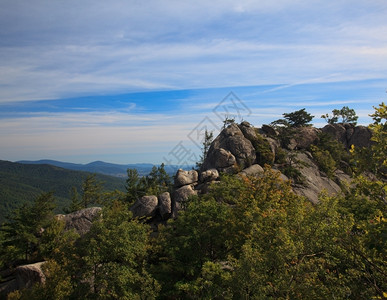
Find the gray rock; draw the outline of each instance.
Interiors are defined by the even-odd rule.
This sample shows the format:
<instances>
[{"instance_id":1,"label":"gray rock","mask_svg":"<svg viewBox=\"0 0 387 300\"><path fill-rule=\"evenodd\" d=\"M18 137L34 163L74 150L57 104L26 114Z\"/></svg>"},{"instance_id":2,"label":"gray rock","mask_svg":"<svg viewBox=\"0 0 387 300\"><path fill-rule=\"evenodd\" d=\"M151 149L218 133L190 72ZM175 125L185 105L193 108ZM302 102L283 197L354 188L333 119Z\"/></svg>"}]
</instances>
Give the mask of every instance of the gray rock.
<instances>
[{"instance_id":1,"label":"gray rock","mask_svg":"<svg viewBox=\"0 0 387 300\"><path fill-rule=\"evenodd\" d=\"M370 129L364 126L357 126L356 128L355 126L353 133L348 141L348 147L352 147L350 146L353 145L356 147L370 147L371 145L371 141L372 133Z\"/></svg>"},{"instance_id":2,"label":"gray rock","mask_svg":"<svg viewBox=\"0 0 387 300\"><path fill-rule=\"evenodd\" d=\"M307 154L300 152L296 155L296 159L302 163L296 165L301 173L305 180L304 184L300 185L294 185L293 188L296 194L304 196L313 203L318 203L318 197L320 193L324 191L328 193L328 195L334 195L338 194L341 190L339 186L332 180L330 179L324 174L320 172L318 166L309 158Z\"/></svg>"},{"instance_id":3,"label":"gray rock","mask_svg":"<svg viewBox=\"0 0 387 300\"><path fill-rule=\"evenodd\" d=\"M271 136L277 136L279 134L272 126L266 125L262 125L261 129L264 134Z\"/></svg>"},{"instance_id":4,"label":"gray rock","mask_svg":"<svg viewBox=\"0 0 387 300\"><path fill-rule=\"evenodd\" d=\"M158 196L159 213L162 218L162 219L166 219L171 215L172 211L172 203L171 198L169 192L165 192Z\"/></svg>"},{"instance_id":5,"label":"gray rock","mask_svg":"<svg viewBox=\"0 0 387 300\"><path fill-rule=\"evenodd\" d=\"M257 164L255 164L243 170L239 173L240 175L249 176L258 176L263 174L264 173L264 169L259 165Z\"/></svg>"},{"instance_id":6,"label":"gray rock","mask_svg":"<svg viewBox=\"0 0 387 300\"><path fill-rule=\"evenodd\" d=\"M251 142L243 134L237 124L232 124L225 129L224 129L212 143L202 167L200 171L204 171L208 169L215 168L219 171L224 171L224 169L228 169L236 163L240 166L247 167L254 163L256 157L255 150Z\"/></svg>"},{"instance_id":7,"label":"gray rock","mask_svg":"<svg viewBox=\"0 0 387 300\"><path fill-rule=\"evenodd\" d=\"M41 267L46 262L40 262L32 264L17 267L15 271L15 276L17 284L18 289L30 288L31 287L36 283L41 283L42 285L45 281L45 279L46 279Z\"/></svg>"},{"instance_id":8,"label":"gray rock","mask_svg":"<svg viewBox=\"0 0 387 300\"><path fill-rule=\"evenodd\" d=\"M350 135L348 138L347 133L347 129L341 124L329 124L322 128L322 132L329 134L333 137L340 142L344 144L345 147L348 147L347 141L350 139Z\"/></svg>"},{"instance_id":9,"label":"gray rock","mask_svg":"<svg viewBox=\"0 0 387 300\"><path fill-rule=\"evenodd\" d=\"M201 182L205 182L214 181L218 179L219 177L219 171L218 173L217 169L210 169L201 173L201 174L200 178Z\"/></svg>"},{"instance_id":10,"label":"gray rock","mask_svg":"<svg viewBox=\"0 0 387 300\"><path fill-rule=\"evenodd\" d=\"M229 151L222 148L217 148L219 149L213 149L211 153L208 155L203 164L202 168L203 170L212 169L214 168L220 171L223 171L223 169L233 166L236 162L235 156Z\"/></svg>"},{"instance_id":11,"label":"gray rock","mask_svg":"<svg viewBox=\"0 0 387 300\"><path fill-rule=\"evenodd\" d=\"M198 175L197 171L193 170L187 171L180 169L179 169L176 174L175 179L175 185L176 187L180 187L185 185L197 183L198 179Z\"/></svg>"},{"instance_id":12,"label":"gray rock","mask_svg":"<svg viewBox=\"0 0 387 300\"><path fill-rule=\"evenodd\" d=\"M158 199L157 197L153 195L148 195L150 196L144 196L137 200L130 209L132 212L134 217L154 217L156 214L157 209L158 205Z\"/></svg>"},{"instance_id":13,"label":"gray rock","mask_svg":"<svg viewBox=\"0 0 387 300\"><path fill-rule=\"evenodd\" d=\"M87 208L65 215L56 215L57 219L65 221L65 230L69 230L73 229L81 236L85 234L91 229L92 223L96 218L100 216L102 209L99 207L91 207Z\"/></svg>"},{"instance_id":14,"label":"gray rock","mask_svg":"<svg viewBox=\"0 0 387 300\"><path fill-rule=\"evenodd\" d=\"M198 191L193 189L194 188L190 185L186 185L174 191L172 200L172 217L175 218L178 216L178 211L180 211L184 206L184 202L186 202L190 196L198 195Z\"/></svg>"},{"instance_id":15,"label":"gray rock","mask_svg":"<svg viewBox=\"0 0 387 300\"><path fill-rule=\"evenodd\" d=\"M197 195L197 191L193 189L194 188L190 185L185 185L187 186L179 187L181 188L175 190L173 194L173 198L174 202L185 202L190 196Z\"/></svg>"},{"instance_id":16,"label":"gray rock","mask_svg":"<svg viewBox=\"0 0 387 300\"><path fill-rule=\"evenodd\" d=\"M318 134L320 130L313 127L299 127L301 128L297 128L294 138L296 142L296 148L300 150L302 149L303 150L307 149L314 143L318 140Z\"/></svg>"},{"instance_id":17,"label":"gray rock","mask_svg":"<svg viewBox=\"0 0 387 300\"><path fill-rule=\"evenodd\" d=\"M257 139L257 133L255 128L251 126L248 122L244 122L239 125L239 128L243 134L244 137L249 140L252 141Z\"/></svg>"}]
</instances>

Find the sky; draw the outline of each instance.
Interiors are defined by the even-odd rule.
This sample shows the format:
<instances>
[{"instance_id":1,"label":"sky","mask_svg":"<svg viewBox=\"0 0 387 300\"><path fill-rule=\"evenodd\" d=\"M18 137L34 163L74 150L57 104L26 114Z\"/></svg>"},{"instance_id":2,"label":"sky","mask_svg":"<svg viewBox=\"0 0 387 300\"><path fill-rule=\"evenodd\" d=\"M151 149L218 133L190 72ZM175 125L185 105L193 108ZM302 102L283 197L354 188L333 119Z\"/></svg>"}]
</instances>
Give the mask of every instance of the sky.
<instances>
[{"instance_id":1,"label":"sky","mask_svg":"<svg viewBox=\"0 0 387 300\"><path fill-rule=\"evenodd\" d=\"M114 163L192 164L199 158L204 129L213 130L216 136L226 115L239 122L245 120L258 127L280 118L283 114L304 108L315 117L312 122L317 128L326 125L321 115L346 106L355 109L361 125L372 123L369 115L379 103L387 101L387 0L364 0L307 1L301 0L219 1L151 0L147 1L57 0L0 0L0 160L27 160L50 159L79 163L101 160Z\"/></svg>"}]
</instances>

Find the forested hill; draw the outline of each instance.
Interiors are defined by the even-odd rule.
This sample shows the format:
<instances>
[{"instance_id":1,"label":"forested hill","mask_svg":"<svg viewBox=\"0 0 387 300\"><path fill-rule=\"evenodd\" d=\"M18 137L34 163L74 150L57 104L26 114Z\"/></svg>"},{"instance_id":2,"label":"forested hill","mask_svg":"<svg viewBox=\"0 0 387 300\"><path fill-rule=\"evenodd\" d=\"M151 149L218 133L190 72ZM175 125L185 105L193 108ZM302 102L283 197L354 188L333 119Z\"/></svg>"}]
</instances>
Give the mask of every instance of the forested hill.
<instances>
[{"instance_id":1,"label":"forested hill","mask_svg":"<svg viewBox=\"0 0 387 300\"><path fill-rule=\"evenodd\" d=\"M80 171L69 170L46 164L27 164L15 163L7 161L0 161L0 223L4 221L4 217L15 208L20 206L22 203L31 201L37 196L43 192L48 192L52 191L58 200L58 213L65 207L69 205L71 188L75 186L80 192L83 180L91 173ZM104 182L104 190L109 191L118 190L125 191L125 179L100 174L96 174L96 180Z\"/></svg>"}]
</instances>

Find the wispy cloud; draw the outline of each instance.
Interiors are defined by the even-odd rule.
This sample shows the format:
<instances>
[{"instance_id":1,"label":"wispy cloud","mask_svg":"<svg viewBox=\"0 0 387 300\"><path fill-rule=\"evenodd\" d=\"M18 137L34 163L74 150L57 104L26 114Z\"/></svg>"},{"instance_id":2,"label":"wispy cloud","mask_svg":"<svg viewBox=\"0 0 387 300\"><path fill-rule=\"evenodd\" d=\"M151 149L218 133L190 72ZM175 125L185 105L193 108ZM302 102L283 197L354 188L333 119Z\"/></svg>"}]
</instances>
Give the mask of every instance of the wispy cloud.
<instances>
[{"instance_id":1,"label":"wispy cloud","mask_svg":"<svg viewBox=\"0 0 387 300\"><path fill-rule=\"evenodd\" d=\"M22 154L24 148L39 153L89 151L96 153L128 152L158 153L160 160L160 149L154 149L154 142L171 147L181 140L187 140L187 135L204 117L213 116L213 109L230 91L234 91L251 109L251 122L257 124L269 122L287 110L307 107L315 114L328 112L336 106L355 105L365 122L370 104L382 100L387 84L387 3L383 0L306 1L302 0L257 1L245 0L240 1L222 0L189 2L172 0L143 2L118 0L108 2L87 0L77 1L14 0L0 2L0 121L1 153Z\"/></svg>"}]
</instances>

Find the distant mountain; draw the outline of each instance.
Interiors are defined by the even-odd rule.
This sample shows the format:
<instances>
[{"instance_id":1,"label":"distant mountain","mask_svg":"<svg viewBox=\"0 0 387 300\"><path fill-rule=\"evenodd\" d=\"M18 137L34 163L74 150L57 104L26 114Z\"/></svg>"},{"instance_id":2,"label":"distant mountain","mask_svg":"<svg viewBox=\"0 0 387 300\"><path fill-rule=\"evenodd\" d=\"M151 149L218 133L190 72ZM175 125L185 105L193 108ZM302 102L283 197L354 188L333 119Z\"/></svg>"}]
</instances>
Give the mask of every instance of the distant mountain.
<instances>
[{"instance_id":1,"label":"distant mountain","mask_svg":"<svg viewBox=\"0 0 387 300\"><path fill-rule=\"evenodd\" d=\"M127 177L127 169L137 169L140 176L147 176L152 169L154 165L149 163L125 164L117 164L109 163L101 161L97 161L86 164L78 164L58 161L52 160L43 160L33 161L24 160L16 162L23 164L46 164L63 168L71 170L84 171L94 173L98 173L118 177ZM194 166L188 165L181 166L173 165L168 165L164 168L170 176L174 176L178 168L190 169Z\"/></svg>"},{"instance_id":2,"label":"distant mountain","mask_svg":"<svg viewBox=\"0 0 387 300\"><path fill-rule=\"evenodd\" d=\"M3 221L6 214L22 204L31 201L37 196L43 192L53 191L58 200L58 214L65 207L69 205L70 201L70 190L74 185L80 192L82 183L89 173L88 172L72 170L48 164L36 164L16 163L0 160L0 223ZM125 179L101 174L97 174L96 177L98 181L104 182L104 187L106 191L111 191L116 190L125 191ZM62 163L67 166L75 164L70 164Z\"/></svg>"},{"instance_id":3,"label":"distant mountain","mask_svg":"<svg viewBox=\"0 0 387 300\"><path fill-rule=\"evenodd\" d=\"M47 164L67 169L80 171L84 171L94 173L99 173L112 176L119 177L127 177L127 169L131 168L132 170L133 168L137 169L140 175L143 176L148 175L154 165L149 163L131 164L123 165L125 164L118 164L108 163L101 161L97 161L86 164L78 164L58 161L52 160L46 160L30 161L25 160L21 161L18 161L18 163L27 164Z\"/></svg>"}]
</instances>

